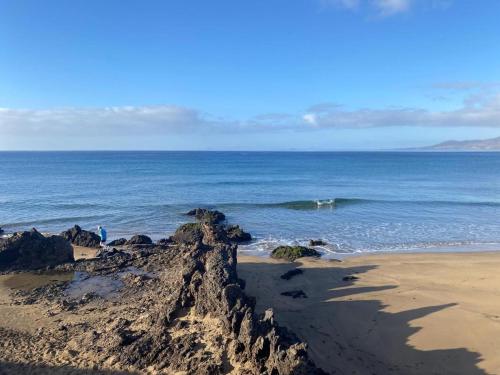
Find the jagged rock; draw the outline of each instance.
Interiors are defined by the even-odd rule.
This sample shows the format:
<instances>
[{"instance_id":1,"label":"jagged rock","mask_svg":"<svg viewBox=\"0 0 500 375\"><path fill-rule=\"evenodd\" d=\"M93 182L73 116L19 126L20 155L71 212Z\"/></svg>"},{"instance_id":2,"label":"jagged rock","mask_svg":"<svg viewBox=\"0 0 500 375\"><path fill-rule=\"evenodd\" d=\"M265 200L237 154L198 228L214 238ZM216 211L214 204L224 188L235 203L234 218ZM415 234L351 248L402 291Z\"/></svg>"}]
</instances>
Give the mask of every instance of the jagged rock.
<instances>
[{"instance_id":1,"label":"jagged rock","mask_svg":"<svg viewBox=\"0 0 500 375\"><path fill-rule=\"evenodd\" d=\"M275 249L271 252L271 257L281 259L285 259L290 261L294 261L299 258L304 257L318 257L322 255L314 249L309 248L301 246L280 246Z\"/></svg>"},{"instance_id":2,"label":"jagged rock","mask_svg":"<svg viewBox=\"0 0 500 375\"><path fill-rule=\"evenodd\" d=\"M73 227L61 233L62 238L63 237L74 245L79 246L93 248L100 248L100 237L96 233L88 231L82 229L77 224Z\"/></svg>"},{"instance_id":3,"label":"jagged rock","mask_svg":"<svg viewBox=\"0 0 500 375\"><path fill-rule=\"evenodd\" d=\"M69 357L85 358L87 365L99 371L111 367L117 371L163 373L188 373L193 375L238 373L244 375L303 375L326 374L314 366L308 357L306 344L302 342L290 331L278 325L271 310L259 316L255 312L256 301L242 290L242 282L237 273L237 246L229 241L225 231L218 226L205 223L183 225L176 231L177 239L174 250L166 251L160 247L148 249L147 253L118 254L101 259L86 260L75 263L74 269L98 279L125 283L118 297L108 301L101 296L98 300L99 309L103 311L92 323L63 321L64 329L54 328L40 331L31 338L18 335L11 341L17 345L24 339L22 347L29 345L28 362L34 362L39 353L44 353L44 360L55 362L62 367L67 359L58 353L68 353ZM73 308L77 310L84 308L79 302ZM65 289L61 286L62 296Z\"/></svg>"},{"instance_id":4,"label":"jagged rock","mask_svg":"<svg viewBox=\"0 0 500 375\"><path fill-rule=\"evenodd\" d=\"M151 238L145 235L134 235L128 240L127 240L125 244L128 245L149 245L153 244Z\"/></svg>"},{"instance_id":5,"label":"jagged rock","mask_svg":"<svg viewBox=\"0 0 500 375\"><path fill-rule=\"evenodd\" d=\"M61 263L74 262L73 249L71 245L67 240L60 236L53 236L45 237L34 228L30 231L20 232L5 240L0 242L0 266L7 267L34 269L49 266L54 266Z\"/></svg>"},{"instance_id":6,"label":"jagged rock","mask_svg":"<svg viewBox=\"0 0 500 375\"><path fill-rule=\"evenodd\" d=\"M293 277L298 275L303 274L304 271L303 270L299 268L295 268L295 269L290 270L285 273L282 275L280 277L285 280L289 280Z\"/></svg>"},{"instance_id":7,"label":"jagged rock","mask_svg":"<svg viewBox=\"0 0 500 375\"><path fill-rule=\"evenodd\" d=\"M228 226L225 230L230 241L237 243L246 242L253 240L251 234L246 232L241 229L239 225L230 225L232 226Z\"/></svg>"},{"instance_id":8,"label":"jagged rock","mask_svg":"<svg viewBox=\"0 0 500 375\"><path fill-rule=\"evenodd\" d=\"M312 238L309 242L309 246L313 247L314 246L324 246L328 244L322 240L312 240Z\"/></svg>"},{"instance_id":9,"label":"jagged rock","mask_svg":"<svg viewBox=\"0 0 500 375\"><path fill-rule=\"evenodd\" d=\"M127 240L124 238L121 238L114 240L106 244L109 246L122 246L126 244Z\"/></svg>"},{"instance_id":10,"label":"jagged rock","mask_svg":"<svg viewBox=\"0 0 500 375\"><path fill-rule=\"evenodd\" d=\"M172 244L173 242L174 241L170 238L165 238L158 240L156 243L156 245L161 246L168 246Z\"/></svg>"},{"instance_id":11,"label":"jagged rock","mask_svg":"<svg viewBox=\"0 0 500 375\"><path fill-rule=\"evenodd\" d=\"M224 214L222 212L215 210L210 210L201 208L197 208L188 212L186 215L190 216L194 216L198 221L205 223L218 224L222 222L226 219Z\"/></svg>"},{"instance_id":12,"label":"jagged rock","mask_svg":"<svg viewBox=\"0 0 500 375\"><path fill-rule=\"evenodd\" d=\"M179 244L197 244L202 242L203 238L203 234L202 227L200 223L188 223L180 226L176 231L172 237L173 241Z\"/></svg>"},{"instance_id":13,"label":"jagged rock","mask_svg":"<svg viewBox=\"0 0 500 375\"><path fill-rule=\"evenodd\" d=\"M291 297L295 299L298 298L307 298L307 296L304 291L300 290L292 290L294 291L290 291L282 292L281 295Z\"/></svg>"}]
</instances>

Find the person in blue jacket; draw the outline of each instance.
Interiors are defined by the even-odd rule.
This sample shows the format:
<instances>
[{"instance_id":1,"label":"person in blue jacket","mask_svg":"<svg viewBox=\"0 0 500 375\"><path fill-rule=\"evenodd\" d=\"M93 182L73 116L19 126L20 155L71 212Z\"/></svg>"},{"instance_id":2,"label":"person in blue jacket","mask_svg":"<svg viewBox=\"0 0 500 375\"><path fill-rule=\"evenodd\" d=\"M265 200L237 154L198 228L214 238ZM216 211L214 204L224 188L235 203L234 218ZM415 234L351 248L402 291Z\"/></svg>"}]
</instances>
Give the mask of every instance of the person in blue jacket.
<instances>
[{"instance_id":1,"label":"person in blue jacket","mask_svg":"<svg viewBox=\"0 0 500 375\"><path fill-rule=\"evenodd\" d=\"M105 247L106 245L107 237L107 233L105 229L103 227L99 226L98 227L98 235L100 236L101 242L100 240L100 245L101 247Z\"/></svg>"}]
</instances>

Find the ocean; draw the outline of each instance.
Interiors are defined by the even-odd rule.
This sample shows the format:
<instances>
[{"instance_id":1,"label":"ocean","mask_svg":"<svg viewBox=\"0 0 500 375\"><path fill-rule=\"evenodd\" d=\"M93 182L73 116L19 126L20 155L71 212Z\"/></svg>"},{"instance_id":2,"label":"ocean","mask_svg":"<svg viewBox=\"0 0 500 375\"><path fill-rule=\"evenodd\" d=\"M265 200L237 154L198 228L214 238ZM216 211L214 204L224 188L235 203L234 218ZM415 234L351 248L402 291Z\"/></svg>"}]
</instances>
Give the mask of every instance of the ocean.
<instances>
[{"instance_id":1,"label":"ocean","mask_svg":"<svg viewBox=\"0 0 500 375\"><path fill-rule=\"evenodd\" d=\"M307 244L309 239L322 239L329 244L321 249L326 256L379 251L452 251L500 249L500 153L350 152L0 152L0 225L7 233L35 228L43 232L57 233L75 224L94 231L98 224L106 228L110 239L142 233L157 239L171 235L175 228L190 219L183 214L194 207L214 208L225 212L229 222L239 224L255 238L251 243L240 247L241 251L253 254L266 254L279 244Z\"/></svg>"}]
</instances>

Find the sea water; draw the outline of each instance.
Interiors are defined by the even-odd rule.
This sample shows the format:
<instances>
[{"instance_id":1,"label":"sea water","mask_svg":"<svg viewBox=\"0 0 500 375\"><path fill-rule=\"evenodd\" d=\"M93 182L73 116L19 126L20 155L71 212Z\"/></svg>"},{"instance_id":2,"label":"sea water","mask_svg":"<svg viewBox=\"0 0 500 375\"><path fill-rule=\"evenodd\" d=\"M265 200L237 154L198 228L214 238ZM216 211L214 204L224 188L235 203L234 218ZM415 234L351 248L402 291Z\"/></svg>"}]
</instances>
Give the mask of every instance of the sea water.
<instances>
[{"instance_id":1,"label":"sea water","mask_svg":"<svg viewBox=\"0 0 500 375\"><path fill-rule=\"evenodd\" d=\"M321 239L329 243L322 250L328 254L369 252L374 251L463 250L500 249L500 153L328 152L0 152L0 226L8 233L36 227L39 231L56 233L76 224L93 231L100 224L106 228L110 239L142 233L157 239L170 235L178 225L189 220L183 213L195 207L215 208L225 212L229 222L239 224L255 238L250 244L240 247L241 251L265 254L280 244L306 244L309 239Z\"/></svg>"}]
</instances>

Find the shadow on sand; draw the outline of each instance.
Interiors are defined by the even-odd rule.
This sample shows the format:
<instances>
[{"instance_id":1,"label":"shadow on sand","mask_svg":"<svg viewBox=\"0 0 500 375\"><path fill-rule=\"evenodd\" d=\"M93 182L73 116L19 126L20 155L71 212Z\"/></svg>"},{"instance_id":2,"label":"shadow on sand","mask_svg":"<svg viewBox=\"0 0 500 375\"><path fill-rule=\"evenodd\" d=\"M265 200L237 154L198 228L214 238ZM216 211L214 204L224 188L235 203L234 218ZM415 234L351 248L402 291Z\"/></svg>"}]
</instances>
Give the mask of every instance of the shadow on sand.
<instances>
[{"instance_id":1,"label":"shadow on sand","mask_svg":"<svg viewBox=\"0 0 500 375\"><path fill-rule=\"evenodd\" d=\"M377 292L398 287L391 285L368 287L356 287L356 281L343 281L344 276L364 274L377 266L314 268L306 268L304 274L299 275L288 281L280 279L281 274L301 264L240 263L238 267L239 276L246 280L246 293L257 297L257 311L261 312L269 307L273 307L278 323L288 327L309 344L309 352L312 359L318 366L331 373L338 374L405 374L440 375L444 374L485 375L484 371L476 366L481 358L479 354L463 348L440 350L419 350L409 345L408 339L422 328L409 325L412 321L454 306L456 304L445 304L412 309L395 313L383 311L386 307L376 297ZM303 290L308 298L291 298L279 294L290 290ZM366 293L357 301L349 297ZM450 336L454 329L467 329L464 327L450 327Z\"/></svg>"},{"instance_id":2,"label":"shadow on sand","mask_svg":"<svg viewBox=\"0 0 500 375\"><path fill-rule=\"evenodd\" d=\"M51 366L39 364L21 364L12 362L0 361L0 375L41 375L82 375L134 375L139 374L134 372L117 371L109 370L103 370L81 369L65 365L57 366Z\"/></svg>"}]
</instances>

